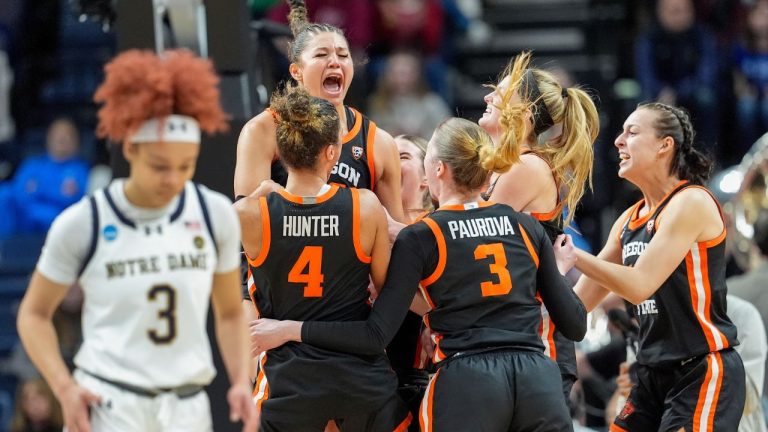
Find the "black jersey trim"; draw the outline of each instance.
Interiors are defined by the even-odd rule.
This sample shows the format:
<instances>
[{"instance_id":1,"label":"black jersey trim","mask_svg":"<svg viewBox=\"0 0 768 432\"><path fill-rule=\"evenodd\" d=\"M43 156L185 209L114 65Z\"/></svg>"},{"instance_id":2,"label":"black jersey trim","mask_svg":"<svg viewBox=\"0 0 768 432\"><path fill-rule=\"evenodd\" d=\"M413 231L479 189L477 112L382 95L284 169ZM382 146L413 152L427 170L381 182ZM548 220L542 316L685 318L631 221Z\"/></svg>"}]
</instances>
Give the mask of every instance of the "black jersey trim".
<instances>
[{"instance_id":1,"label":"black jersey trim","mask_svg":"<svg viewBox=\"0 0 768 432\"><path fill-rule=\"evenodd\" d=\"M179 199L177 207L171 215L170 218L170 222L172 223L177 220L180 216L184 208L185 202L186 190L186 186L181 192L179 196Z\"/></svg>"},{"instance_id":2,"label":"black jersey trim","mask_svg":"<svg viewBox=\"0 0 768 432\"><path fill-rule=\"evenodd\" d=\"M119 220L124 224L132 228L136 228L135 222L128 218L119 210L114 201L107 187L103 191L108 204Z\"/></svg>"},{"instance_id":3,"label":"black jersey trim","mask_svg":"<svg viewBox=\"0 0 768 432\"><path fill-rule=\"evenodd\" d=\"M208 233L213 241L214 248L218 256L219 250L216 238L214 234L213 225L211 220L206 202L199 187L196 183L193 183L200 205L200 206L207 229Z\"/></svg>"},{"instance_id":4,"label":"black jersey trim","mask_svg":"<svg viewBox=\"0 0 768 432\"><path fill-rule=\"evenodd\" d=\"M92 235L87 253L85 258L78 271L78 278L82 275L86 267L87 267L95 253L97 245L99 233L99 220L97 204L94 195L88 198L91 211L91 221Z\"/></svg>"}]
</instances>

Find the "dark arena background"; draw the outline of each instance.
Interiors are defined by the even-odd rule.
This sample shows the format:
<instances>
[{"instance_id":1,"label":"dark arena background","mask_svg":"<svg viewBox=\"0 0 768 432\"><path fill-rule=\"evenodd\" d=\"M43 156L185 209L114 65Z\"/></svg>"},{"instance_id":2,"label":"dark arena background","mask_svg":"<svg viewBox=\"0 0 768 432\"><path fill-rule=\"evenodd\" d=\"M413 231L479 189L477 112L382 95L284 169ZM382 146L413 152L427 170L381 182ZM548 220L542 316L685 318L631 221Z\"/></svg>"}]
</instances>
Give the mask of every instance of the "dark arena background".
<instances>
[{"instance_id":1,"label":"dark arena background","mask_svg":"<svg viewBox=\"0 0 768 432\"><path fill-rule=\"evenodd\" d=\"M597 254L618 214L638 199L638 191L617 177L619 158L613 142L625 119L641 101L664 100L690 110L701 147L714 157L717 166L710 187L721 202L729 223L730 276L746 272L757 265L752 225L760 209L767 207L763 135L768 128L768 0L306 0L312 21L334 24L345 31L355 63L355 78L345 102L363 112L391 135L412 134L428 139L441 119L456 115L476 122L486 110L485 95L493 90L509 60L522 51L532 51L534 65L554 72L564 87L579 86L587 90L599 110L601 127L594 149L595 156L592 186L576 209L573 230L578 246ZM0 0L0 197L9 191L25 160L45 153L49 127L57 118L68 118L76 128L80 157L90 166L89 190L106 185L111 178L127 176L127 163L115 146L95 136L97 106L92 94L103 78L103 65L118 53L135 48L157 51L182 47L211 59L220 77L221 101L229 117L229 132L204 137L194 180L234 199L233 180L238 136L244 124L267 106L271 93L289 79L286 47L291 35L285 20L286 3L281 0ZM0 432L10 430L13 416L22 413L22 386L38 376L20 345L15 324L17 309L44 242L46 232L3 232L7 208L0 208ZM577 427L605 432L605 407L616 386L614 382L626 345L605 311L591 314L589 335L578 345L580 378L570 404ZM75 287L56 313L55 322L65 360L71 363L79 342L81 293ZM226 371L215 351L218 376L208 389L216 431L236 431L241 426L228 422ZM397 104L413 105L413 109L405 117Z\"/></svg>"}]
</instances>

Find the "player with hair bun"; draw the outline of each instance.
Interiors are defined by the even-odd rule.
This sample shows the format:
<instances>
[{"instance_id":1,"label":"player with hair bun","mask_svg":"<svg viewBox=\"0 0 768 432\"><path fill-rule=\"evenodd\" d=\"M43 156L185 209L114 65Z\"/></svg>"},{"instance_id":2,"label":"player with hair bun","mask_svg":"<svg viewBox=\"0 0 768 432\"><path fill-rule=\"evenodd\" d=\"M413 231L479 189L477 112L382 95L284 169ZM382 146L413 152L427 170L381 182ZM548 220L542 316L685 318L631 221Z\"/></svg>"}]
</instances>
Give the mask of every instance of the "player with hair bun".
<instances>
[{"instance_id":1,"label":"player with hair bun","mask_svg":"<svg viewBox=\"0 0 768 432\"><path fill-rule=\"evenodd\" d=\"M210 62L181 49L161 54L135 50L122 53L105 66L106 77L93 98L101 104L97 134L119 144L130 168L128 179L119 179L65 210L54 222L18 313L18 333L31 359L51 387L62 406L66 427L70 431L212 431L209 401L203 389L215 375L206 326L209 305L213 306L218 342L231 385L227 395L231 421L244 420L244 430L254 431L258 422L248 380L248 338L240 300L239 275L239 222L227 198L191 181L200 150L201 134L226 130L226 118L219 103L218 79ZM61 357L51 317L71 285L76 282L84 289L83 343L74 360L77 369L71 374Z\"/></svg>"},{"instance_id":2,"label":"player with hair bun","mask_svg":"<svg viewBox=\"0 0 768 432\"><path fill-rule=\"evenodd\" d=\"M260 317L293 320L343 321L364 319L369 315L368 292L369 276L377 288L382 286L389 259L389 246L386 215L376 196L370 190L340 187L326 183L343 147L337 140L339 116L331 102L310 95L304 87L290 86L272 97L270 109L275 115L277 148L288 174L286 187L265 197L253 195L235 203L243 228L243 243L252 275L249 295ZM406 407L396 394L397 380L383 349L364 355L347 354L303 344L287 344L260 354L255 396L262 413L262 431L321 431L331 419L344 431L404 431L412 420Z\"/></svg>"},{"instance_id":3,"label":"player with hair bun","mask_svg":"<svg viewBox=\"0 0 768 432\"><path fill-rule=\"evenodd\" d=\"M556 364L545 356L543 344L538 335L540 304L545 303L565 335L573 340L581 340L586 330L586 309L559 274L551 243L542 226L529 216L515 211L507 205L482 201L480 195L486 186L489 171L508 169L508 162L498 159L490 136L476 124L463 119L453 118L439 125L429 142L424 160L424 167L431 194L442 205L420 221L403 228L394 245L385 285L366 320L340 322L258 320L251 328L252 336L262 348L297 345L292 342L362 355L380 353L396 332L408 309L418 285L432 308L424 317L436 343L433 359L438 371L431 378L419 410L421 431L505 431L516 430L559 431L572 429L571 419L562 395L562 385ZM574 260L564 259L563 265L572 265Z\"/></svg>"}]
</instances>

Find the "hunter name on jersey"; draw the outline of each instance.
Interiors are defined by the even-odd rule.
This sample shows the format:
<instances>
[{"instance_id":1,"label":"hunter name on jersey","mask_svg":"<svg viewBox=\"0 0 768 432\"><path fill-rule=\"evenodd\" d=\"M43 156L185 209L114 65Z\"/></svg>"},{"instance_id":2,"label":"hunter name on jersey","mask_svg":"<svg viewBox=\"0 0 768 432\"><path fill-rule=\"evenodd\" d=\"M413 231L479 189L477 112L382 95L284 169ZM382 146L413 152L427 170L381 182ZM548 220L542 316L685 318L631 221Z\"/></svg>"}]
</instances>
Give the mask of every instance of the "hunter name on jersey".
<instances>
[{"instance_id":1,"label":"hunter name on jersey","mask_svg":"<svg viewBox=\"0 0 768 432\"><path fill-rule=\"evenodd\" d=\"M452 220L447 222L452 239L473 237L492 236L514 235L514 230L511 222L507 216L491 217L462 220Z\"/></svg>"},{"instance_id":2,"label":"hunter name on jersey","mask_svg":"<svg viewBox=\"0 0 768 432\"><path fill-rule=\"evenodd\" d=\"M361 177L361 174L356 170L343 162L339 161L333 168L330 175L337 175L342 178L348 181L353 187L357 187Z\"/></svg>"},{"instance_id":3,"label":"hunter name on jersey","mask_svg":"<svg viewBox=\"0 0 768 432\"><path fill-rule=\"evenodd\" d=\"M636 256L640 256L644 252L646 248L648 243L640 241L633 241L624 245L622 249L622 259L625 260L630 257Z\"/></svg>"},{"instance_id":4,"label":"hunter name on jersey","mask_svg":"<svg viewBox=\"0 0 768 432\"><path fill-rule=\"evenodd\" d=\"M305 216L283 215L283 236L290 237L339 237L339 219L338 215L321 215Z\"/></svg>"},{"instance_id":5,"label":"hunter name on jersey","mask_svg":"<svg viewBox=\"0 0 768 432\"><path fill-rule=\"evenodd\" d=\"M160 265L160 256L152 256L105 263L108 278L131 276L142 274L146 274L159 273L164 270ZM206 270L207 266L206 253L180 253L178 254L168 254L166 258L167 266L167 270L196 269Z\"/></svg>"}]
</instances>

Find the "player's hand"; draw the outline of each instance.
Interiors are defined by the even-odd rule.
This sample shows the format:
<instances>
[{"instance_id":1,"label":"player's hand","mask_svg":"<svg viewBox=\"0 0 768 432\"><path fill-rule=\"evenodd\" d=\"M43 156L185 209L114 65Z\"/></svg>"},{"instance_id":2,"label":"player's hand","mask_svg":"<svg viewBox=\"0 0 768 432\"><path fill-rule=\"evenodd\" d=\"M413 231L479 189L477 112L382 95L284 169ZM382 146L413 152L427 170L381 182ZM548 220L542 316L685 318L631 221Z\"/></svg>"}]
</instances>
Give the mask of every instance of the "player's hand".
<instances>
[{"instance_id":1,"label":"player's hand","mask_svg":"<svg viewBox=\"0 0 768 432\"><path fill-rule=\"evenodd\" d=\"M627 362L622 362L620 365L620 369L619 374L616 379L617 387L617 392L625 398L629 396L632 386L629 370L631 365Z\"/></svg>"},{"instance_id":2,"label":"player's hand","mask_svg":"<svg viewBox=\"0 0 768 432\"><path fill-rule=\"evenodd\" d=\"M265 351L278 347L289 341L300 341L301 323L293 321L282 321L262 318L249 322L250 329L251 353L254 357Z\"/></svg>"},{"instance_id":3,"label":"player's hand","mask_svg":"<svg viewBox=\"0 0 768 432\"><path fill-rule=\"evenodd\" d=\"M555 255L557 267L559 271L562 275L566 275L573 267L577 260L577 256L571 235L561 234L555 240L553 247Z\"/></svg>"},{"instance_id":4,"label":"player's hand","mask_svg":"<svg viewBox=\"0 0 768 432\"><path fill-rule=\"evenodd\" d=\"M430 328L425 326L422 331L420 336L421 340L421 345L428 359L432 359L434 354L434 350L435 344L432 338L432 334Z\"/></svg>"},{"instance_id":5,"label":"player's hand","mask_svg":"<svg viewBox=\"0 0 768 432\"><path fill-rule=\"evenodd\" d=\"M243 384L232 385L227 394L227 398L230 409L230 421L233 422L243 421L243 432L256 432L259 426L260 416L256 409L255 405L251 396L251 393L247 385Z\"/></svg>"},{"instance_id":6,"label":"player's hand","mask_svg":"<svg viewBox=\"0 0 768 432\"><path fill-rule=\"evenodd\" d=\"M277 183L270 179L262 181L256 189L251 193L250 197L257 198L269 195L270 193L278 191L284 188Z\"/></svg>"},{"instance_id":7,"label":"player's hand","mask_svg":"<svg viewBox=\"0 0 768 432\"><path fill-rule=\"evenodd\" d=\"M90 405L99 405L101 402L101 397L74 383L63 393L60 401L64 418L65 426L68 432L91 432L89 409Z\"/></svg>"}]
</instances>

